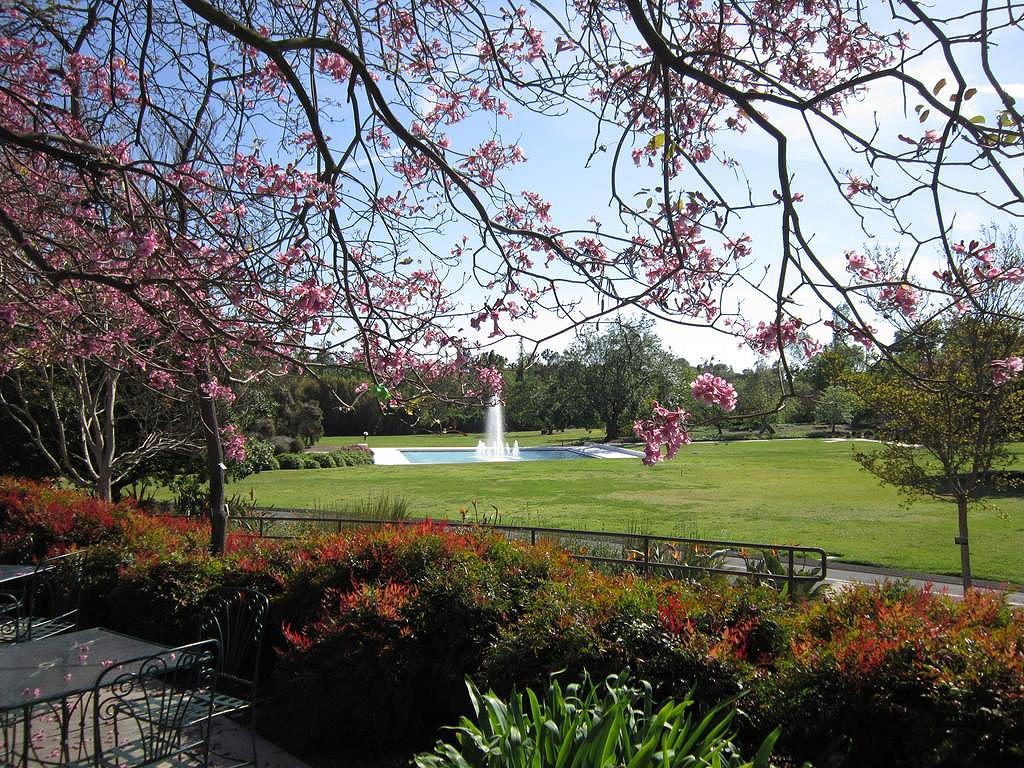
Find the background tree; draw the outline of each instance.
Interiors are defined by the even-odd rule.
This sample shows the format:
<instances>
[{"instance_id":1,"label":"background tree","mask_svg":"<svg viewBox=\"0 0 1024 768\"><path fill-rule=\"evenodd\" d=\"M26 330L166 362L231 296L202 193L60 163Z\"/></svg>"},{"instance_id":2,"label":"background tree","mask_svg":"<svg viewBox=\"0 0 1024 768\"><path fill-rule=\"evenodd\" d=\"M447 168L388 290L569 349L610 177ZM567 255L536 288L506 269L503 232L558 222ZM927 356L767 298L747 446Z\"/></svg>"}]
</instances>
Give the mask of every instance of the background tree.
<instances>
[{"instance_id":1,"label":"background tree","mask_svg":"<svg viewBox=\"0 0 1024 768\"><path fill-rule=\"evenodd\" d=\"M740 422L746 427L758 430L759 434L775 435L774 425L778 424L787 405L784 395L785 391L782 382L782 373L777 365L762 364L737 376L727 377L735 383L738 401L742 404L743 413L751 414Z\"/></svg>"},{"instance_id":2,"label":"background tree","mask_svg":"<svg viewBox=\"0 0 1024 768\"><path fill-rule=\"evenodd\" d=\"M627 425L640 417L653 400L665 400L674 387L672 358L662 347L650 321L634 323L616 317L603 332L595 329L580 336L565 353L565 363L577 366L578 380L583 398L605 425L607 441L619 439Z\"/></svg>"},{"instance_id":3,"label":"background tree","mask_svg":"<svg viewBox=\"0 0 1024 768\"><path fill-rule=\"evenodd\" d=\"M154 392L128 370L114 368L93 360L81 359L58 365L31 367L26 363L7 371L0 383L0 406L17 430L8 437L15 440L17 434L45 461L51 473L93 490L96 495L108 501L117 496L120 488L134 479L136 469L162 454L192 452L198 444L197 423L180 404Z\"/></svg>"},{"instance_id":4,"label":"background tree","mask_svg":"<svg viewBox=\"0 0 1024 768\"><path fill-rule=\"evenodd\" d=\"M832 385L826 388L817 399L815 406L815 415L817 422L829 425L831 433L835 434L837 424L848 424L861 404L860 398L854 393L849 390L839 386Z\"/></svg>"},{"instance_id":5,"label":"background tree","mask_svg":"<svg viewBox=\"0 0 1024 768\"><path fill-rule=\"evenodd\" d=\"M956 504L963 587L967 590L972 584L968 530L968 507L991 481L991 471L1010 460L1006 445L1024 434L1024 391L1016 380L1009 380L994 360L1010 359L1019 367L1024 335L1020 326L1010 322L966 317L944 324L932 323L901 339L904 350L895 363L883 363L862 378L859 393L879 413L881 446L855 454L859 463L885 483L892 484L908 494L923 494L951 500ZM913 379L904 373L908 370L914 373Z\"/></svg>"}]
</instances>

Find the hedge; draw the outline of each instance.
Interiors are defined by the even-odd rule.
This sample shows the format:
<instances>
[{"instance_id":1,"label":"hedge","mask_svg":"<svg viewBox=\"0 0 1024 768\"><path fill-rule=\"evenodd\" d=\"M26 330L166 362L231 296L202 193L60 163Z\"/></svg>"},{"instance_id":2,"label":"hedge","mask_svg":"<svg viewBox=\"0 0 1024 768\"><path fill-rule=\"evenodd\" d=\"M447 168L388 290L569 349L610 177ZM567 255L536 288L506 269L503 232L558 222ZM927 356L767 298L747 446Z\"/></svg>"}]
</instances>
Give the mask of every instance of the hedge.
<instances>
[{"instance_id":1,"label":"hedge","mask_svg":"<svg viewBox=\"0 0 1024 768\"><path fill-rule=\"evenodd\" d=\"M89 621L168 642L188 639L205 590L220 584L254 584L273 598L264 677L273 714L261 718L270 737L300 755L366 755L386 743L407 755L430 748L440 727L469 712L464 678L506 696L528 685L542 689L553 672L600 679L623 670L650 683L657 697L691 698L708 708L738 696L738 741L748 751L778 726L782 732L775 752L791 764L928 767L1024 764L1024 613L1005 606L998 596L977 591L961 602L898 584L852 588L807 602L790 602L764 586L697 585L597 574L550 547L513 543L488 530L449 530L442 524L395 525L278 543L233 533L225 557L210 557L203 546L204 525L151 518L132 508L113 516L122 521L100 536L90 558ZM69 515L56 505L32 518L37 531L52 512L53 528L62 530ZM71 507L84 503L61 496Z\"/></svg>"}]
</instances>

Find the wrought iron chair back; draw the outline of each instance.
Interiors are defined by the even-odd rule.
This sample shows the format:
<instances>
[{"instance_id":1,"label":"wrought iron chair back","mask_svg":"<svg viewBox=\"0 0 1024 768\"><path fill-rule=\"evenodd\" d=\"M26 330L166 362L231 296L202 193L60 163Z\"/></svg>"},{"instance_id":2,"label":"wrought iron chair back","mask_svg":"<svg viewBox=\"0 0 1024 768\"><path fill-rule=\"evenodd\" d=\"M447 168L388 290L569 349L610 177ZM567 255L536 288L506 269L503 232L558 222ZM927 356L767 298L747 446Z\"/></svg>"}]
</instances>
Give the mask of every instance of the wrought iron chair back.
<instances>
[{"instance_id":1,"label":"wrought iron chair back","mask_svg":"<svg viewBox=\"0 0 1024 768\"><path fill-rule=\"evenodd\" d=\"M217 640L220 648L218 660L218 689L251 698L255 691L257 682L263 634L269 609L268 597L257 590L247 588L226 587L216 590L216 600L212 608L205 614L200 626L200 638Z\"/></svg>"},{"instance_id":2,"label":"wrought iron chair back","mask_svg":"<svg viewBox=\"0 0 1024 768\"><path fill-rule=\"evenodd\" d=\"M214 638L220 645L221 651L218 665L216 687L212 699L212 717L248 715L251 757L244 757L235 755L217 754L218 761L228 761L233 768L258 765L254 701L256 693L262 645L262 638L269 610L268 598L256 589L226 587L214 592L214 601L200 625L200 638Z\"/></svg>"},{"instance_id":3,"label":"wrought iron chair back","mask_svg":"<svg viewBox=\"0 0 1024 768\"><path fill-rule=\"evenodd\" d=\"M159 763L173 765L207 765L209 757L209 728L194 727L197 707L205 707L208 719L212 704L211 693L215 682L218 648L216 641L208 640L180 647L142 659L122 663L104 671L98 680L94 691L93 730L95 765L101 768L131 768Z\"/></svg>"},{"instance_id":4,"label":"wrought iron chair back","mask_svg":"<svg viewBox=\"0 0 1024 768\"><path fill-rule=\"evenodd\" d=\"M37 566L26 587L26 613L21 619L22 629L18 640L34 640L77 629L80 598L85 558L85 551L76 551L43 560Z\"/></svg>"}]
</instances>

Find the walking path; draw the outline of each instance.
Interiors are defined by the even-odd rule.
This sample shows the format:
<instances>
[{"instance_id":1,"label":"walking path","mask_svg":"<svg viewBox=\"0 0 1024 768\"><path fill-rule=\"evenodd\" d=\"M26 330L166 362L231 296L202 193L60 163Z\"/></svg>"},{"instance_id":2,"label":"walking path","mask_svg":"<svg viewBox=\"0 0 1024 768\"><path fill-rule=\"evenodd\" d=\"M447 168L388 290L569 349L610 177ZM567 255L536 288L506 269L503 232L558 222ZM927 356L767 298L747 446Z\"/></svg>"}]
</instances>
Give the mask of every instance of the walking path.
<instances>
[{"instance_id":1,"label":"walking path","mask_svg":"<svg viewBox=\"0 0 1024 768\"><path fill-rule=\"evenodd\" d=\"M928 584L932 584L936 591L959 599L964 595L960 578L934 574L926 574L897 569L845 563L829 560L825 583L839 587L845 584L874 584L898 579L908 581L917 588L922 588ZM980 580L974 580L975 588L1005 592L1008 604L1024 607L1024 593L1019 586L1002 584L995 582Z\"/></svg>"}]
</instances>

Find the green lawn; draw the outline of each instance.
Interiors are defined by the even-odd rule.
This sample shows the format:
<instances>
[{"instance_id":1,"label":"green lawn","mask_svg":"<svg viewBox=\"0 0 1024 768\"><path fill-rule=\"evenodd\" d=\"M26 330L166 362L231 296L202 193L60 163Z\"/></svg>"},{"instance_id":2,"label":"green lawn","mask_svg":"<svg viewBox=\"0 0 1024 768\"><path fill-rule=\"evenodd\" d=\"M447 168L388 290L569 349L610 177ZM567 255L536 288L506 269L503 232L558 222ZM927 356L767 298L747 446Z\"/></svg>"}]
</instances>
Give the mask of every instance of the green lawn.
<instances>
[{"instance_id":1,"label":"green lawn","mask_svg":"<svg viewBox=\"0 0 1024 768\"><path fill-rule=\"evenodd\" d=\"M654 533L820 546L845 560L940 573L958 573L959 558L953 504L919 500L908 507L893 489L882 487L850 458L852 443L814 440L777 440L752 442L698 443L685 447L677 459L649 468L634 460L598 460L450 465L379 466L322 470L265 472L230 485L229 493L247 493L251 488L260 506L332 509L352 500L385 494L407 498L411 515L459 519L462 509L492 515L497 508L502 523L621 531L638 529ZM1024 497L1005 497L974 508L971 521L971 539L976 577L1024 583ZM476 436L370 437L370 445L474 446ZM581 430L544 438L509 435L524 445L573 439L586 434ZM350 445L356 438L335 438L325 442Z\"/></svg>"}]
</instances>

